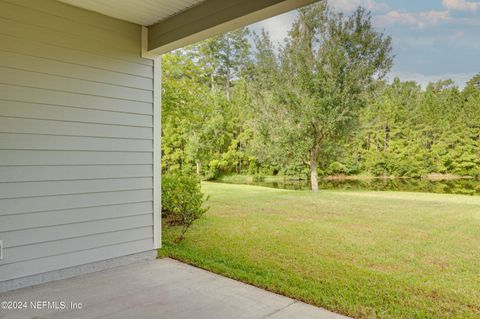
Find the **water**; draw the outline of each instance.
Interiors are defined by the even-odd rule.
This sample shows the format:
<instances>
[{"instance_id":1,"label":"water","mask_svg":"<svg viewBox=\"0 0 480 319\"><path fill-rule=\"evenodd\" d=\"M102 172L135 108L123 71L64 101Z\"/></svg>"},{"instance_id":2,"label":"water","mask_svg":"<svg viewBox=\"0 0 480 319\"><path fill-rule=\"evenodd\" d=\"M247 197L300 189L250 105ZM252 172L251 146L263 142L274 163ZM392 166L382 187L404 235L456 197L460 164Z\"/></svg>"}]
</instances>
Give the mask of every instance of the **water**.
<instances>
[{"instance_id":1,"label":"water","mask_svg":"<svg viewBox=\"0 0 480 319\"><path fill-rule=\"evenodd\" d=\"M360 190L383 191L429 192L434 193L459 194L470 195L480 195L480 180L476 179L433 180L423 179L365 179L359 180L338 179L334 180L320 180L319 185L319 189L334 190ZM256 179L239 183L237 184L244 184L283 189L300 190L307 190L311 189L309 181L303 180L278 180L274 181L257 178Z\"/></svg>"}]
</instances>

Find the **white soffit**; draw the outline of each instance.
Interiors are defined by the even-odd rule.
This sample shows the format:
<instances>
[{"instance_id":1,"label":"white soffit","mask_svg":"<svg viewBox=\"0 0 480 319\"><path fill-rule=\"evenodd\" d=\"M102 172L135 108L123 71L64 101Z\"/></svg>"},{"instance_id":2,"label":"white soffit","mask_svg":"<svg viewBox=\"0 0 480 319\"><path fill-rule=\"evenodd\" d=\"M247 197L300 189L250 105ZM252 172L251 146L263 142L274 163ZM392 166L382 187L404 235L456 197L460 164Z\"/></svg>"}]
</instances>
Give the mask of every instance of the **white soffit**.
<instances>
[{"instance_id":1,"label":"white soffit","mask_svg":"<svg viewBox=\"0 0 480 319\"><path fill-rule=\"evenodd\" d=\"M199 4L206 0L59 0L62 2L78 7L130 22L145 26L151 25Z\"/></svg>"}]
</instances>

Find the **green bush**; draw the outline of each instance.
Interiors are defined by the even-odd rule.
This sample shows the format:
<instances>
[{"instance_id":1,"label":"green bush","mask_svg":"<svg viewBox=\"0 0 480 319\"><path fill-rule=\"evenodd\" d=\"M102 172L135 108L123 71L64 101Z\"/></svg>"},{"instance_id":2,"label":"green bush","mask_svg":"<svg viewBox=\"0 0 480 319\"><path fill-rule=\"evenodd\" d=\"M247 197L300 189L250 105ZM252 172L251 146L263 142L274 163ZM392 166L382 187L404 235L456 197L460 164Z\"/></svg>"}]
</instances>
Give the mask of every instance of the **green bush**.
<instances>
[{"instance_id":1,"label":"green bush","mask_svg":"<svg viewBox=\"0 0 480 319\"><path fill-rule=\"evenodd\" d=\"M225 172L228 165L228 162L224 160L220 160L214 159L208 163L208 168L204 178L207 180L215 180L221 177Z\"/></svg>"},{"instance_id":2,"label":"green bush","mask_svg":"<svg viewBox=\"0 0 480 319\"><path fill-rule=\"evenodd\" d=\"M333 161L335 162L330 163L327 168L325 172L326 174L331 175L343 174L348 175L349 173L348 168L342 163L337 161Z\"/></svg>"},{"instance_id":3,"label":"green bush","mask_svg":"<svg viewBox=\"0 0 480 319\"><path fill-rule=\"evenodd\" d=\"M183 240L186 232L193 222L201 217L209 208L204 207L204 202L209 199L201 192L201 185L198 177L191 175L167 174L162 177L162 218L167 226L182 226L181 234L177 241Z\"/></svg>"}]
</instances>

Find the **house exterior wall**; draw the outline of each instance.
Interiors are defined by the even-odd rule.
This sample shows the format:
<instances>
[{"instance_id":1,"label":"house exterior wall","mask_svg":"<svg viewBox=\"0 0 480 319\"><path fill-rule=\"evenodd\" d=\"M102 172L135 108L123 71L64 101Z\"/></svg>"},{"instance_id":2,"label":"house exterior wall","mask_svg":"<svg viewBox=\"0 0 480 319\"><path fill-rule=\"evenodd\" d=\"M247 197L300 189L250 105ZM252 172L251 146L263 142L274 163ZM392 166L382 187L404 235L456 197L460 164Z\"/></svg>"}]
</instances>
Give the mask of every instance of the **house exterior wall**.
<instances>
[{"instance_id":1,"label":"house exterior wall","mask_svg":"<svg viewBox=\"0 0 480 319\"><path fill-rule=\"evenodd\" d=\"M77 8L52 0L5 0L0 2L0 239L3 244L3 258L0 262L0 283L6 281L151 250L154 246L153 182L154 176L154 96L153 87L154 61L141 57L141 27L136 25Z\"/></svg>"}]
</instances>

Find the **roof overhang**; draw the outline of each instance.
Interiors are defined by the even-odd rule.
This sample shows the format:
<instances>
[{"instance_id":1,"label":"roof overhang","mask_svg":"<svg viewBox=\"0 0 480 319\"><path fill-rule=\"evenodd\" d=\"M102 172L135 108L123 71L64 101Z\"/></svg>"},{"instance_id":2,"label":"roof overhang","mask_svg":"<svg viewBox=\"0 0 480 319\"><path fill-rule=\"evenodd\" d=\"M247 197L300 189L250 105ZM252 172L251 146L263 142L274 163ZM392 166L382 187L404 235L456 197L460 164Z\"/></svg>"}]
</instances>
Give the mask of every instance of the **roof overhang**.
<instances>
[{"instance_id":1,"label":"roof overhang","mask_svg":"<svg viewBox=\"0 0 480 319\"><path fill-rule=\"evenodd\" d=\"M227 32L270 17L316 2L318 0L101 0L59 0L79 7L145 26L144 31L144 53L151 56L165 53L222 33Z\"/></svg>"},{"instance_id":2,"label":"roof overhang","mask_svg":"<svg viewBox=\"0 0 480 319\"><path fill-rule=\"evenodd\" d=\"M270 17L289 11L314 2L316 0L207 0L199 5L191 8L183 12L152 25L148 27L148 51L161 54L200 41L209 37L233 30Z\"/></svg>"}]
</instances>

